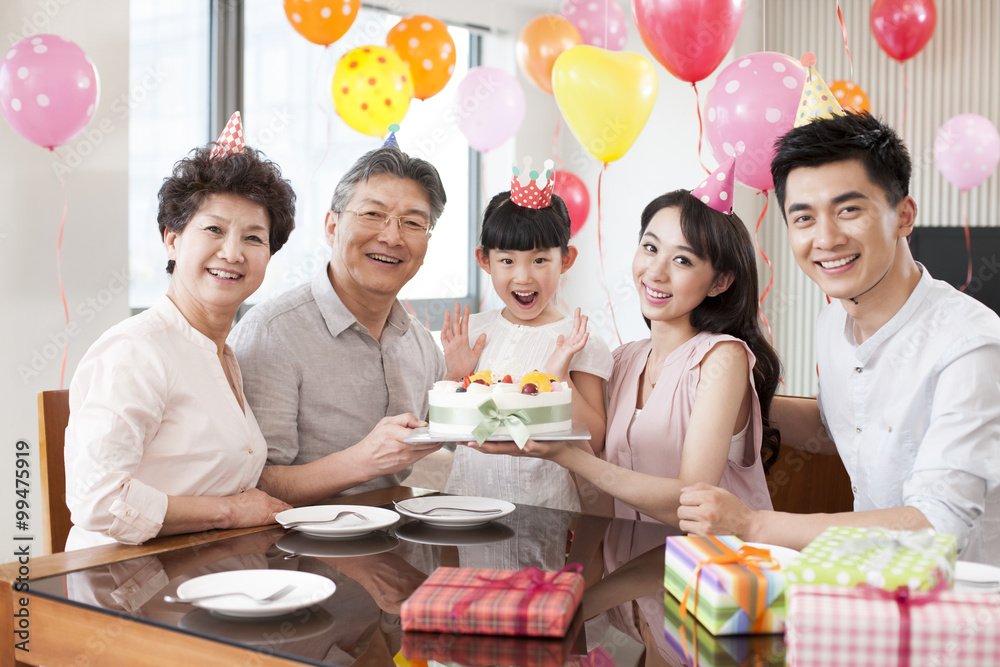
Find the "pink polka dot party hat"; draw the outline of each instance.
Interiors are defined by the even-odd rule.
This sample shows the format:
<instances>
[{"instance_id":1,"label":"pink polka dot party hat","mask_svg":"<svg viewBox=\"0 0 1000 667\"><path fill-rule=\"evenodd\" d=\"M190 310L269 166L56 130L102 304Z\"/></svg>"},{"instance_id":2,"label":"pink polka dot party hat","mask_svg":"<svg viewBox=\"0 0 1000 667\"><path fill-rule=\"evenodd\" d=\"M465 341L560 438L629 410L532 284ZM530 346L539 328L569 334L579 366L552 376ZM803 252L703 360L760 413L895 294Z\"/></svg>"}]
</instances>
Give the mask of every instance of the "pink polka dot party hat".
<instances>
[{"instance_id":1,"label":"pink polka dot party hat","mask_svg":"<svg viewBox=\"0 0 1000 667\"><path fill-rule=\"evenodd\" d=\"M511 201L522 207L536 209L540 209L550 206L555 182L554 163L551 159L544 162L542 173L530 169L532 160L528 155L524 160L525 167L523 171L515 164L512 169L513 174L511 180Z\"/></svg>"},{"instance_id":2,"label":"pink polka dot party hat","mask_svg":"<svg viewBox=\"0 0 1000 667\"><path fill-rule=\"evenodd\" d=\"M738 141L735 146L734 154L713 171L704 181L691 191L692 195L710 207L725 214L732 213L735 178L735 162L738 156L744 152L745 147L743 141Z\"/></svg>"}]
</instances>

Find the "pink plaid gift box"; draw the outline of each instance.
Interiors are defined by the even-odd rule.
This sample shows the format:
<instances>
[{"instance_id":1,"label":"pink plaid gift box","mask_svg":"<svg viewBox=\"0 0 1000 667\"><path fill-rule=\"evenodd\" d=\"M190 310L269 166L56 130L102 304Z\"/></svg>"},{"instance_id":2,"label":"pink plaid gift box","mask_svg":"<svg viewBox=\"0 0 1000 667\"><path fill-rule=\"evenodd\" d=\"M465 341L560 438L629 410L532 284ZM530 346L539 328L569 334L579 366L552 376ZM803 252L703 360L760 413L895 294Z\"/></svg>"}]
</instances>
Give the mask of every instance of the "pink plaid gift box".
<instances>
[{"instance_id":1,"label":"pink plaid gift box","mask_svg":"<svg viewBox=\"0 0 1000 667\"><path fill-rule=\"evenodd\" d=\"M439 567L401 606L401 627L407 631L453 632L463 634L561 637L565 634L582 597L584 582L578 565L572 565L557 572L545 572L533 567L517 570L503 570Z\"/></svg>"},{"instance_id":2,"label":"pink plaid gift box","mask_svg":"<svg viewBox=\"0 0 1000 667\"><path fill-rule=\"evenodd\" d=\"M865 586L845 587L826 585L791 585L788 590L788 617L786 621L786 640L789 665L816 667L853 667L860 665L911 667L926 665L957 667L981 667L1000 664L1000 594L960 593L938 589L934 591L886 591Z\"/></svg>"}]
</instances>

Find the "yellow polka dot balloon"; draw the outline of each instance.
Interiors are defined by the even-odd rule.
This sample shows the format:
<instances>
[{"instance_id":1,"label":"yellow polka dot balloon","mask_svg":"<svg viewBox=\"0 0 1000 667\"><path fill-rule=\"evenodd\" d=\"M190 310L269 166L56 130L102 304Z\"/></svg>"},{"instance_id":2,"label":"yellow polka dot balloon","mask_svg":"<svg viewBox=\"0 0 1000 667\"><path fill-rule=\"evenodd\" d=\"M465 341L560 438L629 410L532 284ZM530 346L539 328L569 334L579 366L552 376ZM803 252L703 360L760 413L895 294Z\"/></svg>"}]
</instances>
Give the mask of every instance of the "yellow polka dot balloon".
<instances>
[{"instance_id":1,"label":"yellow polka dot balloon","mask_svg":"<svg viewBox=\"0 0 1000 667\"><path fill-rule=\"evenodd\" d=\"M436 18L424 15L413 15L403 19L391 29L386 39L388 46L397 52L402 59L409 64L413 78L416 98L425 100L441 91L449 81L455 69L456 57L455 44L444 23Z\"/></svg>"},{"instance_id":2,"label":"yellow polka dot balloon","mask_svg":"<svg viewBox=\"0 0 1000 667\"><path fill-rule=\"evenodd\" d=\"M332 87L332 95L336 111L349 126L365 135L378 136L385 134L389 125L400 122L407 113L414 88L408 65L392 49L375 46L363 46L351 50L341 58L335 69Z\"/></svg>"}]
</instances>

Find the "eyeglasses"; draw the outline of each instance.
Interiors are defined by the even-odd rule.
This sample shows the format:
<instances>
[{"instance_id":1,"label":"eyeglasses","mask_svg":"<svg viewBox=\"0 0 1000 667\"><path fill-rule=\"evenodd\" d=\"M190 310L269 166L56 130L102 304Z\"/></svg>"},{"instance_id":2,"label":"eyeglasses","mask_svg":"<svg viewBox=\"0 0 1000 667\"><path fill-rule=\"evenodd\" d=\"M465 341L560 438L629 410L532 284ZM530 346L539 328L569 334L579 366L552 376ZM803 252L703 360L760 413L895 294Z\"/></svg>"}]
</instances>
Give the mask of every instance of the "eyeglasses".
<instances>
[{"instance_id":1,"label":"eyeglasses","mask_svg":"<svg viewBox=\"0 0 1000 667\"><path fill-rule=\"evenodd\" d=\"M396 220L400 233L407 236L420 237L429 235L432 226L425 218L414 216L392 216L382 211L376 210L344 210L348 213L354 213L357 223L368 228L381 230L394 219Z\"/></svg>"}]
</instances>

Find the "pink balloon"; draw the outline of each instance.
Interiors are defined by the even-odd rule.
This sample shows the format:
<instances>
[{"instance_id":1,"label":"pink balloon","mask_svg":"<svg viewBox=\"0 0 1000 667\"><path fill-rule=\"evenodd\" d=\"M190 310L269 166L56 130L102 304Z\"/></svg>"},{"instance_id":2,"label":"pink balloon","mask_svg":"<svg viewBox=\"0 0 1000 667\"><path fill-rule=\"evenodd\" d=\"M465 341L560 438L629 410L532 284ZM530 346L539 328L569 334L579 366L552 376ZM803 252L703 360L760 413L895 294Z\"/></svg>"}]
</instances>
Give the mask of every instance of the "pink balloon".
<instances>
[{"instance_id":1,"label":"pink balloon","mask_svg":"<svg viewBox=\"0 0 1000 667\"><path fill-rule=\"evenodd\" d=\"M497 147L513 135L521 125L525 114L525 99L523 89L515 77L500 69L483 66L472 68L459 84L453 110L456 116L459 129L474 149L485 152Z\"/></svg>"},{"instance_id":2,"label":"pink balloon","mask_svg":"<svg viewBox=\"0 0 1000 667\"><path fill-rule=\"evenodd\" d=\"M792 128L807 73L806 69L795 59L784 54L772 52L758 52L738 59L721 71L706 98L707 135L717 161L721 163L734 153L734 147L739 140L745 144L745 151L736 161L735 176L740 182L753 189L770 190L774 187L770 171L770 163L774 153L773 143Z\"/></svg>"},{"instance_id":3,"label":"pink balloon","mask_svg":"<svg viewBox=\"0 0 1000 667\"><path fill-rule=\"evenodd\" d=\"M944 123L938 132L934 145L935 161L939 170L951 183L962 190L970 189L979 185L989 178L1000 162L1000 133L990 120L980 115L968 113L955 116Z\"/></svg>"},{"instance_id":4,"label":"pink balloon","mask_svg":"<svg viewBox=\"0 0 1000 667\"><path fill-rule=\"evenodd\" d=\"M99 82L97 70L84 51L74 43L57 35L42 34L20 40L9 49L0 64L0 113L16 132L33 143L50 149L67 143L85 127L94 115L99 97Z\"/></svg>"},{"instance_id":5,"label":"pink balloon","mask_svg":"<svg viewBox=\"0 0 1000 667\"><path fill-rule=\"evenodd\" d=\"M613 51L620 51L624 49L627 41L627 22L625 13L616 0L566 0L560 8L559 14L571 22L581 35L582 44L594 46Z\"/></svg>"}]
</instances>

